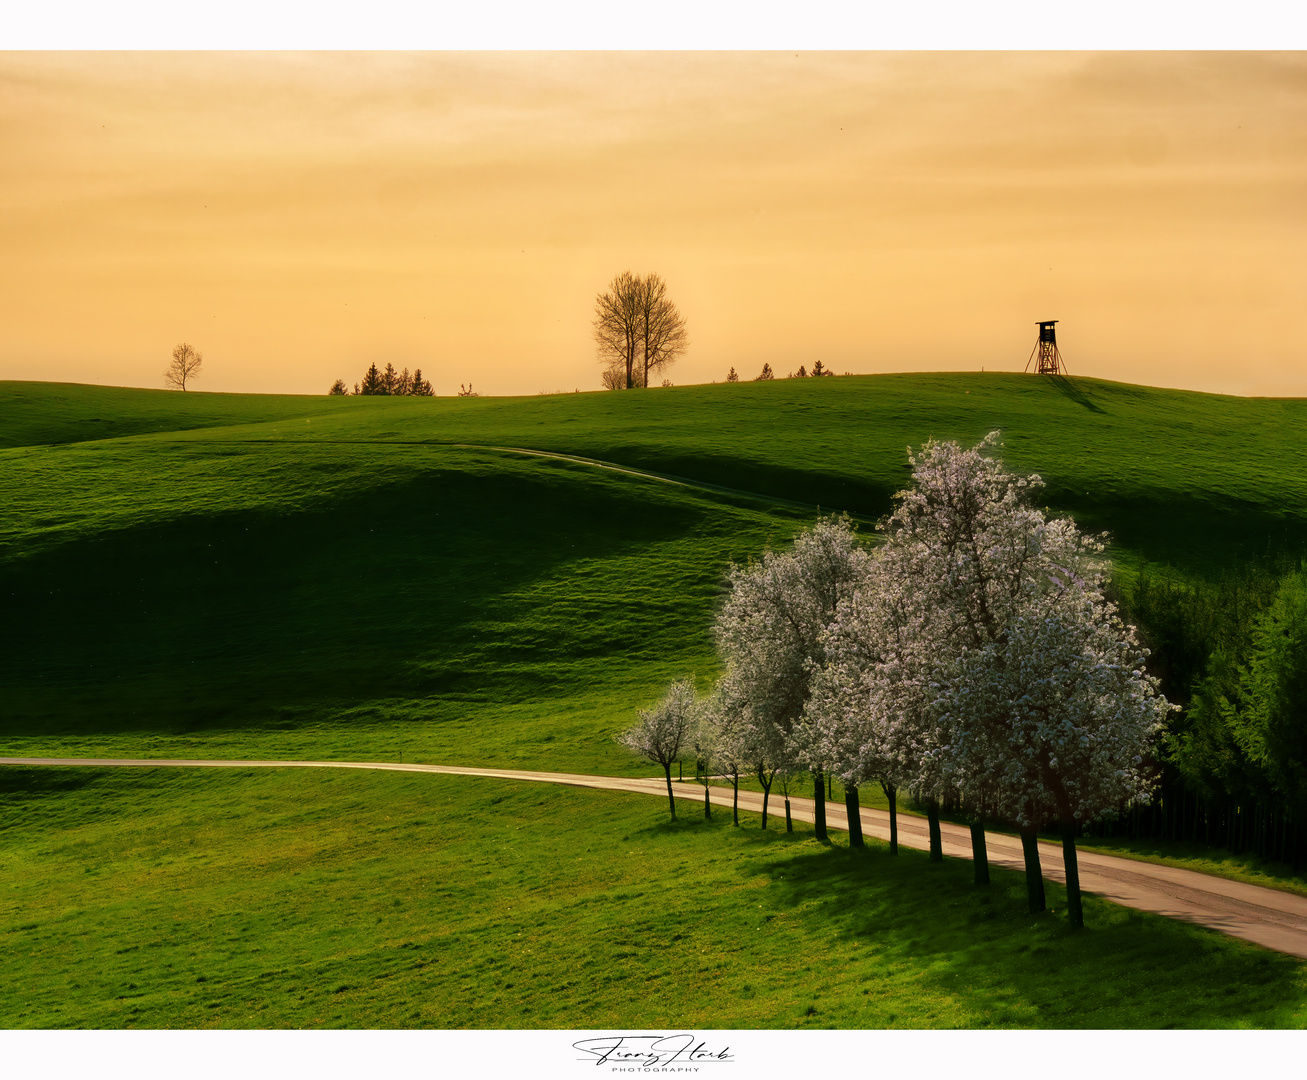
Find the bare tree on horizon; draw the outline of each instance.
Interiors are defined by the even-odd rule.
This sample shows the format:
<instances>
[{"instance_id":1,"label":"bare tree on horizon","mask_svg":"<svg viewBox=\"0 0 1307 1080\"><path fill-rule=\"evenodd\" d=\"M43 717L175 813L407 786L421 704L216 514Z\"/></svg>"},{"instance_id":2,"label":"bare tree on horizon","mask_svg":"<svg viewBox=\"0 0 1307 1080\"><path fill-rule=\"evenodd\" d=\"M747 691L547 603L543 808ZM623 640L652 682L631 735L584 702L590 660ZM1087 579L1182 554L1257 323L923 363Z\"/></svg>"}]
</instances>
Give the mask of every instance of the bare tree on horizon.
<instances>
[{"instance_id":1,"label":"bare tree on horizon","mask_svg":"<svg viewBox=\"0 0 1307 1080\"><path fill-rule=\"evenodd\" d=\"M185 391L188 380L199 376L203 360L202 354L192 346L184 342L179 344L173 349L171 361L163 374L166 385Z\"/></svg>"},{"instance_id":2,"label":"bare tree on horizon","mask_svg":"<svg viewBox=\"0 0 1307 1080\"><path fill-rule=\"evenodd\" d=\"M640 279L627 270L615 277L606 292L597 297L593 332L599 360L607 368L603 383L611 389L630 389L636 386L636 359L640 320L639 305Z\"/></svg>"},{"instance_id":3,"label":"bare tree on horizon","mask_svg":"<svg viewBox=\"0 0 1307 1080\"><path fill-rule=\"evenodd\" d=\"M657 273L642 277L626 271L613 278L608 291L597 296L593 331L600 363L604 365L603 384L610 389L630 389L650 386L650 376L673 362L689 346L685 321L667 295L666 284Z\"/></svg>"},{"instance_id":4,"label":"bare tree on horizon","mask_svg":"<svg viewBox=\"0 0 1307 1080\"><path fill-rule=\"evenodd\" d=\"M684 319L668 297L665 283L658 274L650 274L643 280L638 303L639 321L643 350L643 386L650 386L650 372L660 372L678 358L688 346L688 335Z\"/></svg>"}]
</instances>

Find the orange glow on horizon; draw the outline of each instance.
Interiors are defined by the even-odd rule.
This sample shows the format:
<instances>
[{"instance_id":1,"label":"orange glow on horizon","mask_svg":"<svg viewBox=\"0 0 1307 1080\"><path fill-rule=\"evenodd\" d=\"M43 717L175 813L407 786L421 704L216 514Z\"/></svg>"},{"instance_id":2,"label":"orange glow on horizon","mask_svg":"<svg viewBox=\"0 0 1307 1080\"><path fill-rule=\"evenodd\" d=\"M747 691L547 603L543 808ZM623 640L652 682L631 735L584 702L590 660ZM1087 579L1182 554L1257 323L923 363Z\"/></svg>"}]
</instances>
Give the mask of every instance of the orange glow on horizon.
<instances>
[{"instance_id":1,"label":"orange glow on horizon","mask_svg":"<svg viewBox=\"0 0 1307 1080\"><path fill-rule=\"evenodd\" d=\"M1307 281L1307 58L1300 54L732 53L0 53L4 262L0 262L0 377L157 386L174 344L188 340L206 355L199 390L323 393L337 376L352 384L370 361L420 368L443 396L468 381L492 395L600 387L589 329L594 297L621 270L661 273L689 324L691 348L669 373L675 383L722 381L732 365L747 379L768 362L780 374L817 361L840 371L1022 370L1041 319L1058 319L1058 341L1071 374L1230 393L1307 396L1307 330L1295 316Z\"/></svg>"}]
</instances>

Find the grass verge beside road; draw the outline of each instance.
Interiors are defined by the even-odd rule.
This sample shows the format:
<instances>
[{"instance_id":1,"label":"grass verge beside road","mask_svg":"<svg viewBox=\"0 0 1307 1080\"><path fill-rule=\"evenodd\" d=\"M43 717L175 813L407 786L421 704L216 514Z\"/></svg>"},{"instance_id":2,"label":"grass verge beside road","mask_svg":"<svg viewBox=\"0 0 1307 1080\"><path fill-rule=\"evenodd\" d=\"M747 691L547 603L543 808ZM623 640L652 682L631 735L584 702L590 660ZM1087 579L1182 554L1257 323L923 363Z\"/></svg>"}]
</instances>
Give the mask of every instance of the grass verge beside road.
<instances>
[{"instance_id":1,"label":"grass verge beside road","mask_svg":"<svg viewBox=\"0 0 1307 1080\"><path fill-rule=\"evenodd\" d=\"M998 871L989 889L974 889L966 862L929 863L924 853L820 846L805 826L793 835L730 826L724 813L708 824L689 811L673 826L655 798L467 778L403 774L5 767L0 773L3 877L0 911L7 961L0 973L0 1007L7 1027L841 1027L1297 1027L1307 1023L1307 970L1301 962L1188 926L1086 898L1088 929L1077 934L1065 928L1062 890L1050 887L1050 916L1028 916L1021 877Z\"/></svg>"}]
</instances>

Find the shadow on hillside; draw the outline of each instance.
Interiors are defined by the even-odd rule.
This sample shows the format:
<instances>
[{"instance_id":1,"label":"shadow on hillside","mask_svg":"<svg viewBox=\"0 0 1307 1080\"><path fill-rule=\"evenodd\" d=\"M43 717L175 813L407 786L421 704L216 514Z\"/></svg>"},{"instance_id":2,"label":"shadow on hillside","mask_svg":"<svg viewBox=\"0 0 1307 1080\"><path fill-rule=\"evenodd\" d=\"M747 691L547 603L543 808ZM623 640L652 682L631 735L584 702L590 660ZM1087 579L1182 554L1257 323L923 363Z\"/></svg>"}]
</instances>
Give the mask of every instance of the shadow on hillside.
<instances>
[{"instance_id":1,"label":"shadow on hillside","mask_svg":"<svg viewBox=\"0 0 1307 1080\"><path fill-rule=\"evenodd\" d=\"M874 842L864 853L840 849L773 860L762 850L745 872L766 881L766 902L790 918L833 922L840 936L880 948L885 964L910 957L915 968L928 963L932 982L968 1000L996 1022L1054 1027L1206 1027L1255 1022L1256 1013L1295 1007L1302 997L1301 965L1294 959L1157 916L1150 916L1086 896L1086 929L1072 932L1064 920L1065 891L1048 881L1049 913L1034 917L1026 910L1023 876L993 867L990 887L973 886L971 863L960 859L931 864L924 852L905 850L892 857L885 846Z\"/></svg>"},{"instance_id":2,"label":"shadow on hillside","mask_svg":"<svg viewBox=\"0 0 1307 1080\"><path fill-rule=\"evenodd\" d=\"M1050 383L1064 396L1075 403L1094 413L1106 414L1106 410L1096 404L1087 390L1070 377L1062 375L1046 375L1042 377Z\"/></svg>"},{"instance_id":3,"label":"shadow on hillside","mask_svg":"<svg viewBox=\"0 0 1307 1080\"><path fill-rule=\"evenodd\" d=\"M1102 498L1049 481L1045 493L1048 505L1055 511L1070 512L1086 532L1105 532L1138 561L1178 568L1183 574L1209 578L1220 577L1233 564L1245 564L1301 555L1307 548L1307 522L1273 512L1264 505L1213 496L1207 498L1179 495L1161 489L1150 492L1147 498Z\"/></svg>"},{"instance_id":4,"label":"shadow on hillside","mask_svg":"<svg viewBox=\"0 0 1307 1080\"><path fill-rule=\"evenodd\" d=\"M11 735L93 730L192 730L240 724L285 726L275 718L279 705L423 696L484 684L485 667L507 626L528 639L530 655L543 663L572 661L601 629L621 636L625 626L597 627L555 610L535 624L530 606L505 610L500 598L579 560L631 553L649 556L660 543L691 533L706 511L689 504L623 492L618 486L584 484L556 470L431 471L339 500L325 510L300 512L252 511L150 524L62 546L0 568L9 632L0 666L0 693L6 702L0 730ZM637 622L658 612L633 612Z\"/></svg>"},{"instance_id":5,"label":"shadow on hillside","mask_svg":"<svg viewBox=\"0 0 1307 1080\"><path fill-rule=\"evenodd\" d=\"M645 446L615 447L610 453L610 459L624 465L692 481L810 505L826 513L848 512L875 520L890 512L893 495L908 484L909 474L905 459L900 483L886 484L841 475L834 469L829 473L749 460L720 453L698 455L660 446L655 452ZM764 504L741 499L741 506L759 506Z\"/></svg>"},{"instance_id":6,"label":"shadow on hillside","mask_svg":"<svg viewBox=\"0 0 1307 1080\"><path fill-rule=\"evenodd\" d=\"M96 783L103 774L103 770L82 768L23 767L25 766L0 766L0 805L7 801L8 797L18 795L27 798L65 795Z\"/></svg>"}]
</instances>

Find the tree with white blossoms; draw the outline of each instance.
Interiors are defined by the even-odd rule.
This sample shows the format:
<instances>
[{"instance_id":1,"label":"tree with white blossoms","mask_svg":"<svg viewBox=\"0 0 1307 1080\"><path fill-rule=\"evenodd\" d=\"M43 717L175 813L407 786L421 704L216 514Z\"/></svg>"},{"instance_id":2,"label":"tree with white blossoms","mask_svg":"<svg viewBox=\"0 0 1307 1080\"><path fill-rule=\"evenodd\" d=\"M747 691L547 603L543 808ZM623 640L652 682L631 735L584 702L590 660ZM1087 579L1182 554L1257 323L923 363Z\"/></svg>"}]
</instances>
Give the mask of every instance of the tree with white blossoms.
<instances>
[{"instance_id":1,"label":"tree with white blossoms","mask_svg":"<svg viewBox=\"0 0 1307 1080\"><path fill-rule=\"evenodd\" d=\"M1145 651L1102 593L1101 580L1050 576L1045 589L1012 612L1004 636L960 656L948 680L942 683L938 703L944 716L953 715L977 731L972 746L991 740L996 744L976 755L989 764L1002 763L990 789L997 794L996 808L1027 831L1052 818L1060 823L1070 923L1084 925L1074 837L1082 823L1131 801L1146 801L1154 783L1144 766L1145 756L1171 705L1157 691L1156 680L1144 672Z\"/></svg>"},{"instance_id":2,"label":"tree with white blossoms","mask_svg":"<svg viewBox=\"0 0 1307 1080\"><path fill-rule=\"evenodd\" d=\"M731 715L723 709L720 695L715 693L700 702L693 740L696 757L697 778L705 785L705 816L709 817L708 784L718 776L724 776L731 780L733 791L733 824L739 826L739 781L741 772L748 768L745 755L747 744L739 736L739 728L733 724Z\"/></svg>"},{"instance_id":3,"label":"tree with white blossoms","mask_svg":"<svg viewBox=\"0 0 1307 1080\"><path fill-rule=\"evenodd\" d=\"M849 520L830 518L798 536L790 553L771 552L749 566L732 568L729 578L730 593L715 623L716 639L727 670L724 679L737 708L747 719L761 745L777 747L774 766L797 766L794 747L786 748L808 704L813 674L825 663L824 634L840 601L850 594L867 569L869 556L858 546ZM814 779L815 829L818 839L826 839L823 762L805 757Z\"/></svg>"},{"instance_id":4,"label":"tree with white blossoms","mask_svg":"<svg viewBox=\"0 0 1307 1080\"><path fill-rule=\"evenodd\" d=\"M859 631L866 660L853 666L874 716L898 715L897 729L881 732L914 787L933 800L958 791L970 808L977 881L987 880L983 825L986 815L1014 818L1021 829L1031 910L1045 905L1036 834L1041 822L1055 816L1062 824L1073 923L1081 920L1073 834L1078 823L1150 792L1143 757L1169 706L1141 667L1144 653L1102 592L1108 569L1101 542L1083 536L1071 520L1050 519L1029 500L1043 486L1039 476L1016 477L982 452L997 444L996 432L971 449L932 441L910 456L914 485L896 497L896 507L885 524L886 542L877 553L874 598L863 604L863 619L845 619ZM844 633L837 618L832 637Z\"/></svg>"},{"instance_id":5,"label":"tree with white blossoms","mask_svg":"<svg viewBox=\"0 0 1307 1080\"><path fill-rule=\"evenodd\" d=\"M755 723L746 696L739 692L733 682L732 673L728 672L718 683L713 693L704 703L704 718L711 724L716 755L726 774L731 777L734 791L733 821L738 825L738 791L740 774L753 774L764 791L760 827L766 830L770 791L786 760L784 738L773 726Z\"/></svg>"},{"instance_id":6,"label":"tree with white blossoms","mask_svg":"<svg viewBox=\"0 0 1307 1080\"><path fill-rule=\"evenodd\" d=\"M815 759L825 760L848 792L870 782L879 782L887 798L890 822L890 854L897 854L897 789L923 773L915 735L928 727L925 721L929 666L918 650L912 605L900 602L905 592L885 578L885 564L877 551L857 587L839 606L825 636L826 663L814 676L811 698L795 741L808 748ZM932 832L932 848L937 847L938 825Z\"/></svg>"},{"instance_id":7,"label":"tree with white blossoms","mask_svg":"<svg viewBox=\"0 0 1307 1080\"><path fill-rule=\"evenodd\" d=\"M1064 542L1082 539L1070 522L1052 522L1030 505L1029 492L1042 485L1038 477L1015 477L982 453L999 441L996 431L971 450L932 440L908 458L913 468L911 486L896 495L894 510L882 526L887 540L878 552L878 601L871 609L869 649L881 651L871 690L900 720L894 740L910 784L927 803L932 859L942 859L938 804L949 793L962 793L970 811L975 882L989 882L983 819L996 810L995 765L980 752L1002 750L993 739L979 740L979 728L957 712L942 714L934 702L936 687L955 658L1002 635L1014 603L1040 579L1040 556L1052 554L1061 562L1083 560L1081 551L1066 551ZM1022 835L1032 910L1043 908L1043 883L1038 861L1037 829Z\"/></svg>"},{"instance_id":8,"label":"tree with white blossoms","mask_svg":"<svg viewBox=\"0 0 1307 1080\"><path fill-rule=\"evenodd\" d=\"M691 748L695 756L695 778L704 787L704 819L711 819L710 787L712 781L719 771L726 771L721 735L716 719L705 702L696 701L693 711L693 722L689 737Z\"/></svg>"},{"instance_id":9,"label":"tree with white blossoms","mask_svg":"<svg viewBox=\"0 0 1307 1080\"><path fill-rule=\"evenodd\" d=\"M676 811L670 775L671 765L677 761L690 742L696 720L696 696L693 678L686 678L672 684L660 702L654 708L637 710L639 719L635 725L615 737L618 742L642 757L664 768L671 818L676 820Z\"/></svg>"}]
</instances>

